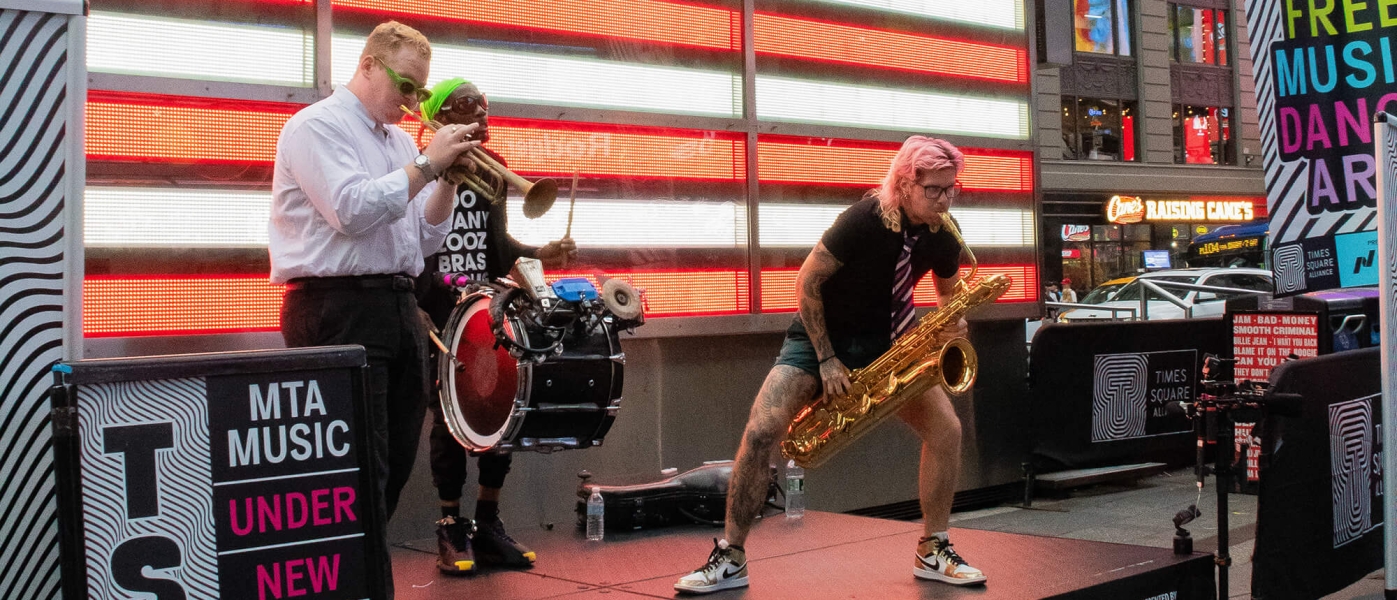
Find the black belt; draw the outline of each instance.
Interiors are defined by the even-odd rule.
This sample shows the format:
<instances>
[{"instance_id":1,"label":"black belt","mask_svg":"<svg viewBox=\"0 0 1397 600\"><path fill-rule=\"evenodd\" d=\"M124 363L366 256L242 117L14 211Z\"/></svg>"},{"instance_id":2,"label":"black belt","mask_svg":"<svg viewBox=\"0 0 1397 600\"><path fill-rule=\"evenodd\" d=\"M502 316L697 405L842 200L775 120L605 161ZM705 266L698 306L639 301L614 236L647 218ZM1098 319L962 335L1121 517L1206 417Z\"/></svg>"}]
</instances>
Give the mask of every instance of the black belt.
<instances>
[{"instance_id":1,"label":"black belt","mask_svg":"<svg viewBox=\"0 0 1397 600\"><path fill-rule=\"evenodd\" d=\"M287 284L288 290L387 289L397 291L412 292L415 286L413 278L403 274L375 274L371 275L325 277L306 277L291 279Z\"/></svg>"}]
</instances>

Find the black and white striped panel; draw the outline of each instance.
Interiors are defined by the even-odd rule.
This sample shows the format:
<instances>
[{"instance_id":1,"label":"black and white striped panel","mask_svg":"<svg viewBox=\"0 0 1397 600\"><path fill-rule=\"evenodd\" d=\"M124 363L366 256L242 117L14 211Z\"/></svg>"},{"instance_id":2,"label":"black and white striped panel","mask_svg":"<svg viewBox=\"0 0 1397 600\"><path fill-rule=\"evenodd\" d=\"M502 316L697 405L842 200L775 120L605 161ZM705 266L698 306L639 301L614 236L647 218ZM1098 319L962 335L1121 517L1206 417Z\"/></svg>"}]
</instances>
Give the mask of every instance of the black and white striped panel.
<instances>
[{"instance_id":1,"label":"black and white striped panel","mask_svg":"<svg viewBox=\"0 0 1397 600\"><path fill-rule=\"evenodd\" d=\"M1305 205L1310 172L1309 160L1301 158L1285 162L1280 158L1276 119L1276 102L1273 77L1272 44L1284 40L1284 3L1279 0L1250 1L1246 7L1259 121L1264 152L1265 179L1269 202L1270 238L1271 245L1314 237L1324 237L1372 229L1377 209L1370 207L1339 212L1309 213Z\"/></svg>"},{"instance_id":2,"label":"black and white striped panel","mask_svg":"<svg viewBox=\"0 0 1397 600\"><path fill-rule=\"evenodd\" d=\"M1098 442L1129 439L1146 435L1148 358L1143 354L1119 354L1097 355L1094 364L1092 442Z\"/></svg>"},{"instance_id":3,"label":"black and white striped panel","mask_svg":"<svg viewBox=\"0 0 1397 600\"><path fill-rule=\"evenodd\" d=\"M120 544L135 537L154 536L169 539L180 549L180 566L154 573L151 578L176 580L191 598L214 598L219 596L218 572L212 500L210 496L186 491L212 489L206 386L203 378L146 382L122 382L79 387L79 428L81 440L84 528L88 574L89 598L146 598L145 593L135 594L111 586L110 562ZM157 515L134 518L127 514L127 498L132 495L125 480L124 455L105 451L108 428L127 428L134 425L164 425L171 431L171 447L156 451L156 483Z\"/></svg>"},{"instance_id":4,"label":"black and white striped panel","mask_svg":"<svg viewBox=\"0 0 1397 600\"><path fill-rule=\"evenodd\" d=\"M69 145L68 131L68 16L0 9L0 362L0 490L0 598L57 598L60 592L57 510L46 390L51 380L47 367L63 358L65 214Z\"/></svg>"},{"instance_id":5,"label":"black and white striped panel","mask_svg":"<svg viewBox=\"0 0 1397 600\"><path fill-rule=\"evenodd\" d=\"M1329 428L1331 447L1331 493L1333 509L1333 547L1338 548L1360 537L1375 527L1372 519L1374 436L1371 397L1329 405Z\"/></svg>"}]
</instances>

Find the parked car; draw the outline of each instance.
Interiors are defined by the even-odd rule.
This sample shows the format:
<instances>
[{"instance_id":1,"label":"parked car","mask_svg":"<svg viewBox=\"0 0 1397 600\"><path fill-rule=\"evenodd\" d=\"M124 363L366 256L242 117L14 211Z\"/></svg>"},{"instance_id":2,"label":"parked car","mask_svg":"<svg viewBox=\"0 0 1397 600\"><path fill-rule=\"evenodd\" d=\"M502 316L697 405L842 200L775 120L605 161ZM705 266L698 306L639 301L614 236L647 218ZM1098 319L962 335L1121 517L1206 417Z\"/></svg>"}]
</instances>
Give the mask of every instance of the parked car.
<instances>
[{"instance_id":1,"label":"parked car","mask_svg":"<svg viewBox=\"0 0 1397 600\"><path fill-rule=\"evenodd\" d=\"M1092 303L1107 307L1140 309L1141 294L1146 290L1138 281L1172 282L1248 290L1256 292L1271 292L1273 288L1270 270L1250 268L1194 268L1151 272L1142 274L1121 286L1108 300ZM1239 295L1243 292L1209 292L1161 286L1192 309L1193 318L1221 317L1224 312L1226 298ZM1149 320L1186 318L1185 310L1151 290L1147 297ZM1097 309L1074 309L1063 312L1058 319L1063 322L1113 319L1112 311ZM1114 318L1129 318L1127 313L1117 312Z\"/></svg>"},{"instance_id":2,"label":"parked car","mask_svg":"<svg viewBox=\"0 0 1397 600\"><path fill-rule=\"evenodd\" d=\"M1097 286L1080 299L1078 303L1085 304L1100 304L1112 299L1121 289L1131 282L1135 280L1135 276L1130 276L1107 281Z\"/></svg>"}]
</instances>

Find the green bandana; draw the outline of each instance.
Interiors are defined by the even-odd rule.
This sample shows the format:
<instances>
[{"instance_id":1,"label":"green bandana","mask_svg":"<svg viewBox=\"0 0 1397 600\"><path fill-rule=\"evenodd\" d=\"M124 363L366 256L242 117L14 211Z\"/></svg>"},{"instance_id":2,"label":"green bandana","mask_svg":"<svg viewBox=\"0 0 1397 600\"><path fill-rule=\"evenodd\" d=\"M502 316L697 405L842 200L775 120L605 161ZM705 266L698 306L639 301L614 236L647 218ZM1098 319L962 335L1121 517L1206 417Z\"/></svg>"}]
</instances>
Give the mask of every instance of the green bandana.
<instances>
[{"instance_id":1,"label":"green bandana","mask_svg":"<svg viewBox=\"0 0 1397 600\"><path fill-rule=\"evenodd\" d=\"M431 96L420 104L420 111L425 121L434 120L440 108L455 89L463 84L469 83L466 79L457 77L445 80L433 86Z\"/></svg>"}]
</instances>

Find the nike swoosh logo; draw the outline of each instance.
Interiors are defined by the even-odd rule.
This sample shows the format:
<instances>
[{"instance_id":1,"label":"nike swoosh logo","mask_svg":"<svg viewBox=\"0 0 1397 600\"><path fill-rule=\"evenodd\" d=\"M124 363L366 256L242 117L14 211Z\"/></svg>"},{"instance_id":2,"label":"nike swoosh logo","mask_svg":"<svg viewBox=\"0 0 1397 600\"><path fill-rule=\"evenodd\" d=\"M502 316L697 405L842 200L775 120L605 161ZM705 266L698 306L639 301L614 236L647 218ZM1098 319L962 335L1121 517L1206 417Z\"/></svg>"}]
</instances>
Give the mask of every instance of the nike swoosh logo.
<instances>
[{"instance_id":1,"label":"nike swoosh logo","mask_svg":"<svg viewBox=\"0 0 1397 600\"><path fill-rule=\"evenodd\" d=\"M939 561L934 559L930 561L923 557L919 557L923 565L934 571L939 571Z\"/></svg>"},{"instance_id":2,"label":"nike swoosh logo","mask_svg":"<svg viewBox=\"0 0 1397 600\"><path fill-rule=\"evenodd\" d=\"M741 572L745 565L742 567L737 567L730 564L725 567L725 572L722 576L723 579L726 579L736 575Z\"/></svg>"}]
</instances>

